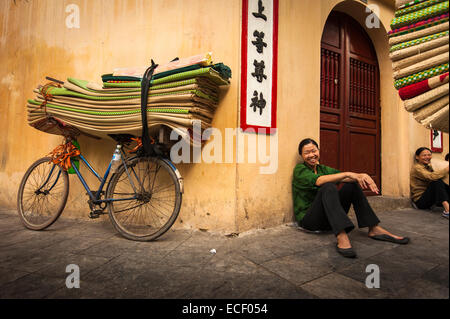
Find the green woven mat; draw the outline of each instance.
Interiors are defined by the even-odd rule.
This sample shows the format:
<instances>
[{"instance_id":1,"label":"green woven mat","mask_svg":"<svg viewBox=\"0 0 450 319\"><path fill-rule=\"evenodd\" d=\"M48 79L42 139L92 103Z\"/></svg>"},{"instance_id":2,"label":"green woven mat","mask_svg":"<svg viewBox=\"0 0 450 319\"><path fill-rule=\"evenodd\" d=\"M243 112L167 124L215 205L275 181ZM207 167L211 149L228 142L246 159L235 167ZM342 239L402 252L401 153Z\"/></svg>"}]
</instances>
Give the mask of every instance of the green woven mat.
<instances>
[{"instance_id":1,"label":"green woven mat","mask_svg":"<svg viewBox=\"0 0 450 319\"><path fill-rule=\"evenodd\" d=\"M413 6L419 3L421 3L429 0L411 0L411 1L402 5L397 8L397 10L400 10L408 7Z\"/></svg>"},{"instance_id":2,"label":"green woven mat","mask_svg":"<svg viewBox=\"0 0 450 319\"><path fill-rule=\"evenodd\" d=\"M192 65L162 72L156 74L152 76L152 79L158 79L162 78L179 73L195 70L202 68L202 66L198 64L194 64L196 65ZM231 70L229 67L222 63L218 63L208 66L212 68L219 73L221 77L227 80L232 77ZM115 76L111 74L102 75L102 81L104 82L117 80L118 81L140 81L141 79L137 77Z\"/></svg>"},{"instance_id":3,"label":"green woven mat","mask_svg":"<svg viewBox=\"0 0 450 319\"><path fill-rule=\"evenodd\" d=\"M228 85L230 82L222 78L218 72L211 68L207 67L185 72L174 74L163 78L157 79L151 81L152 85L156 85L169 82L190 79L197 77L205 77L213 82L217 85ZM104 87L140 87L142 82L130 82L128 83L103 83Z\"/></svg>"},{"instance_id":4,"label":"green woven mat","mask_svg":"<svg viewBox=\"0 0 450 319\"><path fill-rule=\"evenodd\" d=\"M449 7L449 0L417 11L398 17L394 18L391 23L391 29L395 29L406 25L430 18L443 13L447 12Z\"/></svg>"},{"instance_id":5,"label":"green woven mat","mask_svg":"<svg viewBox=\"0 0 450 319\"><path fill-rule=\"evenodd\" d=\"M165 84L155 85L150 88L150 91L153 90L168 88L172 88L191 84L195 84L199 82L197 78L193 78L191 79L185 80L166 83ZM104 83L102 84L106 87L110 87L125 88L136 88L137 93L138 92L142 91L140 90L141 84L140 86L140 81L136 82L122 83ZM102 92L104 91L100 91L98 92ZM135 91L134 89L133 92Z\"/></svg>"},{"instance_id":6,"label":"green woven mat","mask_svg":"<svg viewBox=\"0 0 450 319\"><path fill-rule=\"evenodd\" d=\"M94 96L76 92L66 89L67 88L50 87L47 91L47 93L56 96L68 96L80 98L88 100L110 101L113 100L124 100L141 98L140 91L138 95L121 96L113 96L109 97L101 96ZM176 95L192 93L204 98L212 101L217 103L217 98L208 95L204 93L199 90L183 90L181 91L176 91L172 92L160 93L149 94L150 97Z\"/></svg>"},{"instance_id":7,"label":"green woven mat","mask_svg":"<svg viewBox=\"0 0 450 319\"><path fill-rule=\"evenodd\" d=\"M125 93L129 92L131 93L136 92L140 92L140 90L139 89L125 90L115 90L111 89L111 91L105 90L94 90L86 86L90 83L88 82L90 81L77 79L70 77L66 79L68 80L67 81L88 91L95 93L106 93L110 94L121 93Z\"/></svg>"},{"instance_id":8,"label":"green woven mat","mask_svg":"<svg viewBox=\"0 0 450 319\"><path fill-rule=\"evenodd\" d=\"M426 29L449 21L449 19L448 17L435 21L431 22L431 23L423 25L413 28L399 32L389 34L389 38L393 38L399 36L408 34L414 32Z\"/></svg>"},{"instance_id":9,"label":"green woven mat","mask_svg":"<svg viewBox=\"0 0 450 319\"><path fill-rule=\"evenodd\" d=\"M99 111L85 110L77 109L69 107L47 103L46 106L48 108L52 108L69 111L77 113L81 113L85 114L96 115L108 116L121 115L136 114L141 112L140 108L134 110L124 111ZM159 108L147 108L147 112L164 113L169 113L188 114L190 110L183 109L169 108L165 109ZM37 101L29 99L28 103L39 106L42 104Z\"/></svg>"},{"instance_id":10,"label":"green woven mat","mask_svg":"<svg viewBox=\"0 0 450 319\"><path fill-rule=\"evenodd\" d=\"M420 38L405 42L394 45L390 48L390 52L392 52L409 47L413 46L430 41L439 38L450 35L448 30L442 32L430 35Z\"/></svg>"},{"instance_id":11,"label":"green woven mat","mask_svg":"<svg viewBox=\"0 0 450 319\"><path fill-rule=\"evenodd\" d=\"M429 0L424 2L423 2L407 7L403 8L405 9L397 10L395 13L395 17L399 17L403 15L417 11L431 6L445 1L447 0Z\"/></svg>"},{"instance_id":12,"label":"green woven mat","mask_svg":"<svg viewBox=\"0 0 450 319\"><path fill-rule=\"evenodd\" d=\"M395 81L393 86L397 89L399 89L408 85L410 85L421 81L446 72L449 70L449 63L446 63L441 65L433 67L418 73L405 77Z\"/></svg>"}]
</instances>

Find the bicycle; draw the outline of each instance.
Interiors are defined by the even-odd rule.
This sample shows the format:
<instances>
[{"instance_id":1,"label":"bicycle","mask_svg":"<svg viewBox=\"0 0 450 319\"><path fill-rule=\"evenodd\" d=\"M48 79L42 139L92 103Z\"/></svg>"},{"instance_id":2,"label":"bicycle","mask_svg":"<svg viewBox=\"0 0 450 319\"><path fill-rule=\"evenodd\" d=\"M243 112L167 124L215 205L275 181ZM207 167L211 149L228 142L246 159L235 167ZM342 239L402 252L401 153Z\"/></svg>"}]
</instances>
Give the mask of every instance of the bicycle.
<instances>
[{"instance_id":1,"label":"bicycle","mask_svg":"<svg viewBox=\"0 0 450 319\"><path fill-rule=\"evenodd\" d=\"M121 163L109 178L105 193L103 189L111 172L111 168L115 159L114 155L102 178L79 151L74 154L66 153L66 157L60 159L57 165L54 157L44 157L37 160L29 167L20 183L17 200L19 217L27 229L42 230L50 226L58 219L65 207L69 192L69 181L67 168L72 167L76 175L86 190L89 197L90 218L98 218L107 207L110 219L116 230L125 238L138 241L152 241L164 234L173 224L178 216L182 201L183 187L183 180L179 172L170 160L167 155L144 157L136 155L126 156L123 146L128 146L132 141L132 136L111 136L117 141L116 150L120 149ZM78 167L81 161L100 182L97 192L90 190ZM65 141L60 147L73 150L73 138L66 136Z\"/></svg>"}]
</instances>

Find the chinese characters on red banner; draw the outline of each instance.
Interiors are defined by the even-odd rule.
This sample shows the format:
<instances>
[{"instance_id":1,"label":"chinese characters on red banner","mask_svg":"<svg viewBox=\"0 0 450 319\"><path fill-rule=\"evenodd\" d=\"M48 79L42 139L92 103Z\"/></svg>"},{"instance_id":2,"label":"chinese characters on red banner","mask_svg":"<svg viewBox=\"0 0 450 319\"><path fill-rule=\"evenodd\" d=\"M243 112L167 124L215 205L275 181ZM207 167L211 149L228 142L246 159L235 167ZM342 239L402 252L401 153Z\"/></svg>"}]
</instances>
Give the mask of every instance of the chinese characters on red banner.
<instances>
[{"instance_id":1,"label":"chinese characters on red banner","mask_svg":"<svg viewBox=\"0 0 450 319\"><path fill-rule=\"evenodd\" d=\"M243 0L242 46L241 102L241 127L244 131L248 128L261 128L276 129L276 121L277 55L278 13L278 0ZM267 130L267 133L273 133L275 130Z\"/></svg>"}]
</instances>

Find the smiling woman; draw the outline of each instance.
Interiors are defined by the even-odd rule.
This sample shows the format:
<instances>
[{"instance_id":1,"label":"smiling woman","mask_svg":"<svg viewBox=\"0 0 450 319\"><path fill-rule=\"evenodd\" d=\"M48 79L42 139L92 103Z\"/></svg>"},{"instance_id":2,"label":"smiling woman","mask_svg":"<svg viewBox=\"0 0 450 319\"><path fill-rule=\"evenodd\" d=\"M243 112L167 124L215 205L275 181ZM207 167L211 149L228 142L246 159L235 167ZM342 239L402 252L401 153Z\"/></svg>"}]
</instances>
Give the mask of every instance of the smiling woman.
<instances>
[{"instance_id":1,"label":"smiling woman","mask_svg":"<svg viewBox=\"0 0 450 319\"><path fill-rule=\"evenodd\" d=\"M395 236L379 226L380 221L370 206L362 189L369 189L378 194L377 186L370 176L364 173L360 174L352 172L341 172L336 169L320 164L320 154L318 144L313 140L308 138L301 141L299 145L299 153L304 162L295 166L292 186L295 215L298 223L301 228L311 232L332 231L337 238L336 250L343 256L352 258L356 257L347 234L355 227L347 215L350 207L353 204L357 219L359 228L369 227L368 236L373 239L393 242L400 244L405 244L409 243L409 238ZM341 182L346 183L338 190L336 184Z\"/></svg>"},{"instance_id":2,"label":"smiling woman","mask_svg":"<svg viewBox=\"0 0 450 319\"><path fill-rule=\"evenodd\" d=\"M449 212L450 186L441 180L449 174L449 165L440 170L434 170L431 164L432 154L430 149L426 147L419 147L415 153L415 162L411 170L410 182L411 198L416 206L421 209L427 209L434 205L441 206L445 209L442 216L448 219Z\"/></svg>"}]
</instances>

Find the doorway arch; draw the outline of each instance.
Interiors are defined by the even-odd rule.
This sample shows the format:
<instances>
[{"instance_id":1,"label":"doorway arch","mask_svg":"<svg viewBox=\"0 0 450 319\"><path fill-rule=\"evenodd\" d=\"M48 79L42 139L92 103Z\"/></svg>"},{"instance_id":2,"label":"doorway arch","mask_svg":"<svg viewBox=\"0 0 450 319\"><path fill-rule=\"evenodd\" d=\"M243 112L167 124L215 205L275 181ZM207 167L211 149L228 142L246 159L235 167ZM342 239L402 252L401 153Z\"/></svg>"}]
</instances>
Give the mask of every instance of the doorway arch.
<instances>
[{"instance_id":1,"label":"doorway arch","mask_svg":"<svg viewBox=\"0 0 450 319\"><path fill-rule=\"evenodd\" d=\"M322 34L321 45L320 127L321 155L322 163L345 171L364 172L369 174L381 190L381 121L379 73L379 68L376 52L369 36L356 20L342 12L332 11L328 17Z\"/></svg>"}]
</instances>

